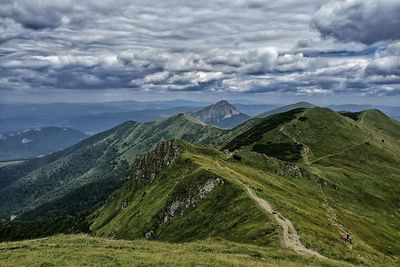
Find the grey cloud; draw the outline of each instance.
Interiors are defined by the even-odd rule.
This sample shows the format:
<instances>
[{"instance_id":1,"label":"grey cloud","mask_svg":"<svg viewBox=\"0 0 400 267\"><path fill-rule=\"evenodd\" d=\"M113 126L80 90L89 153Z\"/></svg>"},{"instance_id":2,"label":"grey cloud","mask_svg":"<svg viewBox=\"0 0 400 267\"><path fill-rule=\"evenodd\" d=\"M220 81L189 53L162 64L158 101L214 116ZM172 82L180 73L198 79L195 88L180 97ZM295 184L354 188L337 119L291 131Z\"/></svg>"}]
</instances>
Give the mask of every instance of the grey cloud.
<instances>
[{"instance_id":1,"label":"grey cloud","mask_svg":"<svg viewBox=\"0 0 400 267\"><path fill-rule=\"evenodd\" d=\"M387 40L400 39L400 1L396 0L334 0L322 6L313 18L312 25L325 37L333 37L342 41L356 41L368 44Z\"/></svg>"},{"instance_id":2,"label":"grey cloud","mask_svg":"<svg viewBox=\"0 0 400 267\"><path fill-rule=\"evenodd\" d=\"M389 76L391 75L396 76L400 76L400 41L395 43L391 44L387 47L377 52L375 56L370 63L366 69L366 73L370 75L375 75L373 74L381 75L385 75Z\"/></svg>"},{"instance_id":3,"label":"grey cloud","mask_svg":"<svg viewBox=\"0 0 400 267\"><path fill-rule=\"evenodd\" d=\"M207 0L200 2L177 0L132 1L90 0L0 1L0 90L100 89L117 90L128 88L133 91L192 91L241 93L274 92L297 95L358 94L396 94L398 83L398 55L395 48L381 49L376 55L334 56L338 50L358 52L369 48L364 44L358 43L360 37L350 43L343 43L344 37L320 40L320 33L308 27L313 15L326 0L284 0L278 1L254 0ZM326 27L330 29L333 18L328 16ZM318 14L322 16L324 10L331 10L327 4ZM332 53L328 58L319 55L325 52ZM359 4L370 9L369 4ZM335 36L327 31L326 36Z\"/></svg>"},{"instance_id":4,"label":"grey cloud","mask_svg":"<svg viewBox=\"0 0 400 267\"><path fill-rule=\"evenodd\" d=\"M31 29L37 30L49 27L58 27L63 23L63 19L67 19L65 16L66 14L71 12L73 8L73 2L69 0L39 1L20 0L18 1L3 1L2 6L3 11L0 13L2 16L9 17L13 19L25 27Z\"/></svg>"}]
</instances>

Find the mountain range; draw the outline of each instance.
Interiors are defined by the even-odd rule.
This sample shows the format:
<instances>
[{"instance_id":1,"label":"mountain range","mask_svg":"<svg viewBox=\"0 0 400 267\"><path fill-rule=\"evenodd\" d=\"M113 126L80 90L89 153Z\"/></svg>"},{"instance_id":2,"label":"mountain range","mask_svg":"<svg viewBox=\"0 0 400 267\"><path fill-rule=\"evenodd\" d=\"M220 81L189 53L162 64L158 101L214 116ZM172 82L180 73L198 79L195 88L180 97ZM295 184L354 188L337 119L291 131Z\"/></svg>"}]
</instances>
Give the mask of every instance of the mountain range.
<instances>
[{"instance_id":1,"label":"mountain range","mask_svg":"<svg viewBox=\"0 0 400 267\"><path fill-rule=\"evenodd\" d=\"M378 110L367 110L359 112L336 112L327 108L297 106L293 109L262 117L250 119L230 130L211 126L189 115L179 114L163 120L151 122L127 122L107 131L90 137L71 147L47 156L0 168L0 217L6 222L0 225L0 240L13 240L46 236L57 233L89 233L92 237L78 236L49 238L42 241L41 246L53 243L67 251L62 242L93 244L83 247L92 251L104 245L112 250L103 254L123 260L121 252L113 245L106 245L109 239L133 240L148 239L140 243L117 243L121 246L158 246L154 255L168 249L166 243L147 243L162 241L179 243L172 254L177 256L178 247L190 248L191 256L203 263L205 253L211 253L214 260L228 265L242 256L241 265L261 266L267 264L337 266L357 265L368 266L397 266L400 262L399 226L400 222L399 189L396 185L400 179L400 124ZM352 232L354 243L350 244L340 239L341 234ZM23 241L19 246L33 247L36 243ZM22 254L18 249L12 252L23 260ZM236 111L229 107L225 112L235 115ZM173 262L184 265L182 259L174 258ZM221 250L230 255L218 256ZM212 117L204 115L203 120ZM13 248L5 246L4 250Z\"/></svg>"},{"instance_id":2,"label":"mountain range","mask_svg":"<svg viewBox=\"0 0 400 267\"><path fill-rule=\"evenodd\" d=\"M42 127L66 127L75 129L90 134L101 132L109 129L127 121L132 120L146 122L163 119L181 113L195 113L211 103L185 100L174 100L172 101L149 101L145 102L135 101L125 101L98 103L56 103L42 104L3 102L0 101L0 114L2 114L0 121L0 134L24 129ZM238 108L243 112L253 116L276 106L273 105L256 104L237 104Z\"/></svg>"}]
</instances>

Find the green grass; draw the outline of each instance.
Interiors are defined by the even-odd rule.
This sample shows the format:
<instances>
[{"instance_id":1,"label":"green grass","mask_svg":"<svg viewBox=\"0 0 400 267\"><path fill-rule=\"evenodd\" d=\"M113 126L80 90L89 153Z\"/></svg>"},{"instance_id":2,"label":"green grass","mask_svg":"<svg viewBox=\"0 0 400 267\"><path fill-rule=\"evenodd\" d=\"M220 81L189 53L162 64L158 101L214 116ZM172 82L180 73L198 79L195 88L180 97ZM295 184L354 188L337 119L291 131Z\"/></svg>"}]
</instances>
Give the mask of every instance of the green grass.
<instances>
[{"instance_id":1,"label":"green grass","mask_svg":"<svg viewBox=\"0 0 400 267\"><path fill-rule=\"evenodd\" d=\"M143 238L146 232L153 231L156 239L174 242L184 242L214 238L262 246L270 248L282 249L279 239L282 230L270 216L262 211L248 195L238 181L246 183L256 191L258 195L271 203L274 208L293 222L303 243L308 247L327 257L341 262L369 266L379 265L394 266L399 263L397 235L399 217L393 208L396 204L396 188L391 190L385 187L395 181L384 177L385 182L376 183L372 172L366 169L363 177L354 176L354 181L347 178L360 172L365 166L358 166L354 158L344 159L355 165L346 167L329 158L325 159L331 166L323 166L321 161L308 171L303 170L303 176L299 177L290 173L278 175L287 163L246 150L237 150L235 155L240 156L240 160L232 158L230 154L223 153L211 148L183 144L184 153L177 162L161 172L152 184L136 188L125 186L97 213L92 230L99 236L113 236L124 239ZM160 218L169 203L185 195L185 189L193 188L195 184L200 184L208 176L224 178L224 185L215 190L199 204L189 209L164 225L160 225ZM355 243L352 248L340 240L340 234L346 231L352 231ZM382 189L381 196L376 196L361 189L366 186L376 186L378 190ZM326 183L316 180L313 174L317 169ZM122 201L130 199L128 207L121 211ZM370 158L371 162L382 163L382 159ZM400 174L392 173L394 180L399 179ZM392 197L386 204L380 198ZM388 171L389 164L380 170ZM373 155L372 151L365 151L367 155ZM337 173L332 172L334 164ZM117 229L118 235L112 235ZM385 214L379 214L379 210Z\"/></svg>"},{"instance_id":2,"label":"green grass","mask_svg":"<svg viewBox=\"0 0 400 267\"><path fill-rule=\"evenodd\" d=\"M84 235L60 235L42 239L8 243L0 243L0 266L71 266L193 266L298 266L346 266L333 261L321 260L310 257L304 257L287 250L279 250L218 240L209 240L176 244L153 241L137 240L133 241L115 240L91 237Z\"/></svg>"}]
</instances>

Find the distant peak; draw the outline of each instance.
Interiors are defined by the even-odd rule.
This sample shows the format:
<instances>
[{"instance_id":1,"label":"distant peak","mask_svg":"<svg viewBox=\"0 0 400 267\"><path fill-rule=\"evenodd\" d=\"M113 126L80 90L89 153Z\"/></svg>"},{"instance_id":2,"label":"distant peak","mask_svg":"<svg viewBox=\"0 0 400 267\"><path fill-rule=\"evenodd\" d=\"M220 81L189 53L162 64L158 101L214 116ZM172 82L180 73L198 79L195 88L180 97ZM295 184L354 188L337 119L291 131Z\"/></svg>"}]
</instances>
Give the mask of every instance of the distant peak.
<instances>
[{"instance_id":1,"label":"distant peak","mask_svg":"<svg viewBox=\"0 0 400 267\"><path fill-rule=\"evenodd\" d=\"M221 100L219 101L214 105L224 104L222 105L232 105L226 100Z\"/></svg>"},{"instance_id":2,"label":"distant peak","mask_svg":"<svg viewBox=\"0 0 400 267\"><path fill-rule=\"evenodd\" d=\"M204 122L215 124L232 117L237 116L242 114L236 107L225 100L222 100L214 104L208 106L197 112L192 114L193 116L194 117Z\"/></svg>"}]
</instances>

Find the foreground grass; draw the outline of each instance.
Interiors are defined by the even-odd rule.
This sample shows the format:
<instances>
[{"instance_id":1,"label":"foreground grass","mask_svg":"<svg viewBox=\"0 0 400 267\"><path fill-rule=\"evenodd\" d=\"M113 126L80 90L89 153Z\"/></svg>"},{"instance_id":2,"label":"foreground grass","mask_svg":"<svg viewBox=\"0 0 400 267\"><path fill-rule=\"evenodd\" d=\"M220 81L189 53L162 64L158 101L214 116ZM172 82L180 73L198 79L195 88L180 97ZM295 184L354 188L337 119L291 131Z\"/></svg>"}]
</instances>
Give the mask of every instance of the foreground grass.
<instances>
[{"instance_id":1,"label":"foreground grass","mask_svg":"<svg viewBox=\"0 0 400 267\"><path fill-rule=\"evenodd\" d=\"M301 256L289 250L268 249L255 246L222 241L205 241L176 244L142 240L128 241L89 237L85 235L59 235L52 237L27 241L0 243L0 266L297 266L301 265L316 266L343 266L345 265L310 257Z\"/></svg>"}]
</instances>

